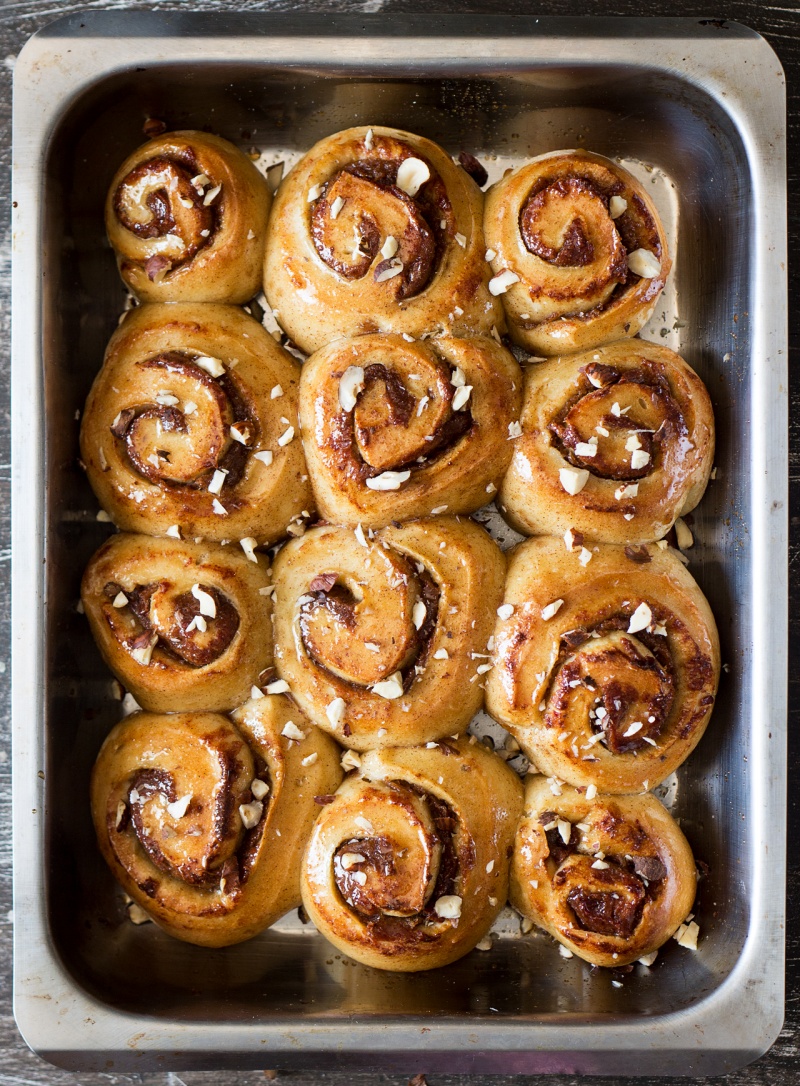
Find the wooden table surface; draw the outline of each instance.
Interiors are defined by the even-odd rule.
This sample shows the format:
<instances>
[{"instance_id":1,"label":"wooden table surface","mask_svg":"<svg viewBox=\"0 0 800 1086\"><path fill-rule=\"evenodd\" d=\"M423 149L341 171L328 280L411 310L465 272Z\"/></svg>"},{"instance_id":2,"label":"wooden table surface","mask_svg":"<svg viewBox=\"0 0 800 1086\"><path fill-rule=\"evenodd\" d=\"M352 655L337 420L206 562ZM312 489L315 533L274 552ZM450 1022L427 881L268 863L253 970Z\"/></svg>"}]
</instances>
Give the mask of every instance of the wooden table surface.
<instances>
[{"instance_id":1,"label":"wooden table surface","mask_svg":"<svg viewBox=\"0 0 800 1086\"><path fill-rule=\"evenodd\" d=\"M28 36L61 14L90 9L125 9L353 12L414 12L423 11L570 15L658 15L727 18L749 25L765 36L779 55L787 75L789 120L789 238L791 314L790 318L791 416L789 477L791 502L790 591L794 603L800 604L800 472L800 4L778 0L778 5L763 5L745 0L655 0L646 5L639 0L516 0L476 3L469 0L265 0L198 0L139 3L122 0L0 0L0 127L0 450L0 559L3 577L10 568L9 515L10 468L8 390L9 376L11 75L15 58ZM141 1083L150 1086L246 1086L267 1081L262 1072L199 1072L135 1074L73 1074L52 1068L29 1051L15 1028L11 1007L11 944L13 927L11 865L9 690L2 678L9 668L9 607L0 609L0 1086L93 1086ZM702 1080L750 1086L787 1086L800 1080L800 803L789 787L788 913L786 1023L773 1049L752 1066L723 1079ZM789 733L789 765L800 765L800 647L800 606L791 608L790 644ZM409 1076L317 1072L279 1072L278 1081L303 1086L320 1083L342 1086L378 1083L401 1086ZM428 1076L429 1086L498 1086L539 1081L558 1086L579 1081L571 1076L484 1077L436 1074ZM631 1082L679 1084L687 1079L639 1079ZM580 1082L607 1082L611 1080L592 1078ZM409 1070L425 1072L423 1065Z\"/></svg>"}]
</instances>

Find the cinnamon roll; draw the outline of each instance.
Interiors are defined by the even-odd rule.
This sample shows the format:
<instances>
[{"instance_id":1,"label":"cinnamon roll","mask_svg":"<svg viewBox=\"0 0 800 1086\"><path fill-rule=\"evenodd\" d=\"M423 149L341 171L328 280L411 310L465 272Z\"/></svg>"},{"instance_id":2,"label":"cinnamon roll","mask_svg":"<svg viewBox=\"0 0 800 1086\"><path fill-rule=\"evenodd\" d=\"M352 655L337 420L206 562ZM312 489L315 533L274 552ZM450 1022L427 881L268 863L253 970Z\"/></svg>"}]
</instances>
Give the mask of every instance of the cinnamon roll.
<instances>
[{"instance_id":1,"label":"cinnamon roll","mask_svg":"<svg viewBox=\"0 0 800 1086\"><path fill-rule=\"evenodd\" d=\"M539 355L555 355L582 350L636 334L649 319L671 267L665 233L657 211L643 187L626 169L606 158L581 150L547 153L503 177L486 194L485 233L494 275L489 289L501 296L511 336L518 344Z\"/></svg>"},{"instance_id":2,"label":"cinnamon roll","mask_svg":"<svg viewBox=\"0 0 800 1086\"><path fill-rule=\"evenodd\" d=\"M223 540L251 539L254 546L270 544L285 534L290 521L313 509L313 495L307 475L297 417L298 365L257 322L233 306L171 304L146 306L131 312L111 338L103 365L88 398L81 428L81 457L101 505L121 528L156 535L168 534Z\"/></svg>"},{"instance_id":3,"label":"cinnamon roll","mask_svg":"<svg viewBox=\"0 0 800 1086\"><path fill-rule=\"evenodd\" d=\"M309 718L355 750L422 743L463 731L482 703L487 646L502 591L505 562L503 554L484 530L470 521L441 517L384 528L373 534L330 525L313 529L284 546L274 561L274 606L275 660L278 671Z\"/></svg>"},{"instance_id":4,"label":"cinnamon roll","mask_svg":"<svg viewBox=\"0 0 800 1086\"><path fill-rule=\"evenodd\" d=\"M622 548L604 544L568 551L560 540L539 537L518 545L511 554L504 601L495 631L495 665L487 685L487 709L510 730L539 771L576 786L593 785L603 792L628 794L655 787L687 758L704 733L715 699L720 669L719 644L714 617L698 585L673 552L655 545Z\"/></svg>"},{"instance_id":5,"label":"cinnamon roll","mask_svg":"<svg viewBox=\"0 0 800 1086\"><path fill-rule=\"evenodd\" d=\"M500 506L512 526L527 534L563 534L568 528L590 540L617 543L643 543L664 537L678 517L694 509L703 495L712 468L714 452L714 422L712 406L703 382L677 354L665 347L636 339L618 342L603 348L538 364L527 369L520 437L514 443L514 458L502 484Z\"/></svg>"},{"instance_id":6,"label":"cinnamon roll","mask_svg":"<svg viewBox=\"0 0 800 1086\"><path fill-rule=\"evenodd\" d=\"M108 667L144 708L157 712L230 709L244 701L264 669L272 665L272 639L268 575L264 564L253 564L239 548L122 534L110 538L94 555L84 574L80 597L94 637Z\"/></svg>"},{"instance_id":7,"label":"cinnamon roll","mask_svg":"<svg viewBox=\"0 0 800 1086\"><path fill-rule=\"evenodd\" d=\"M270 221L264 265L264 291L282 326L302 349L310 354L337 338L375 332L404 332L413 336L436 333L489 332L495 324L501 328L502 310L488 291L489 272L483 238L483 196L473 178L432 141L394 128L362 127L339 132L317 143L279 186Z\"/></svg>"},{"instance_id":8,"label":"cinnamon roll","mask_svg":"<svg viewBox=\"0 0 800 1086\"><path fill-rule=\"evenodd\" d=\"M482 746L461 738L424 747L387 749L363 754L358 772L347 777L318 818L306 849L301 880L304 907L317 929L341 951L367 965L388 970L408 972L444 966L468 953L486 934L506 901L509 856L522 805L522 786L514 772Z\"/></svg>"},{"instance_id":9,"label":"cinnamon roll","mask_svg":"<svg viewBox=\"0 0 800 1086\"><path fill-rule=\"evenodd\" d=\"M143 301L243 303L258 293L271 192L251 160L234 145L217 136L195 131L177 131L152 139L129 156L115 174L106 199L105 215L108 238L116 254L120 273L129 289Z\"/></svg>"},{"instance_id":10,"label":"cinnamon roll","mask_svg":"<svg viewBox=\"0 0 800 1086\"><path fill-rule=\"evenodd\" d=\"M454 514L473 512L490 500L511 460L510 425L520 417L522 375L514 358L492 339L482 337L408 342L399 335L372 335L337 342L315 353L303 367L300 389L300 416L311 478L321 515L332 522L377 528L390 522L442 512Z\"/></svg>"},{"instance_id":11,"label":"cinnamon roll","mask_svg":"<svg viewBox=\"0 0 800 1086\"><path fill-rule=\"evenodd\" d=\"M597 795L590 799L586 791L564 785L555 797L545 778L535 777L526 782L525 813L517 831L512 862L510 899L515 908L584 960L598 966L621 967L658 950L676 931L691 909L696 893L696 870L692 851L678 825L655 797L650 794L630 797Z\"/></svg>"},{"instance_id":12,"label":"cinnamon roll","mask_svg":"<svg viewBox=\"0 0 800 1086\"><path fill-rule=\"evenodd\" d=\"M300 860L319 808L313 797L333 791L342 778L337 745L300 716L296 707L285 697L271 696L248 702L229 717L213 713L133 714L113 729L102 746L92 776L92 812L99 848L114 875L133 900L170 935L209 948L230 945L252 937L299 903Z\"/></svg>"}]
</instances>

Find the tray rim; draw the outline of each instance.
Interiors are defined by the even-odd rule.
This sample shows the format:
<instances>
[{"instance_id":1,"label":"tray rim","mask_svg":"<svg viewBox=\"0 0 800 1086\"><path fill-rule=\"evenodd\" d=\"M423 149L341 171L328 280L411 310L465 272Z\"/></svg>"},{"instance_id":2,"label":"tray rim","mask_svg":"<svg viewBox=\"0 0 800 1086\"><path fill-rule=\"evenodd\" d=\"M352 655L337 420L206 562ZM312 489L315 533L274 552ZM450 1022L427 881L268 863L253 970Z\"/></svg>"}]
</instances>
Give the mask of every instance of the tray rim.
<instances>
[{"instance_id":1,"label":"tray rim","mask_svg":"<svg viewBox=\"0 0 800 1086\"><path fill-rule=\"evenodd\" d=\"M741 1066L767 1051L783 1023L783 978L785 853L787 618L787 322L784 79L779 60L764 38L740 24L726 24L726 65L719 66L719 28L697 19L597 18L441 16L323 16L258 13L160 13L107 11L65 16L32 36L15 65L13 117L12 498L12 689L15 951L14 996L16 1024L30 1048L55 1064L76 1070L105 1069L110 1058L117 1070L282 1066L402 1069L424 1057L427 1067L452 1071L718 1074ZM700 88L728 114L745 144L753 188L753 251L751 474L763 482L751 495L752 597L782 602L753 612L752 719L770 715L772 739L755 730L750 766L753 777L753 911L762 921L750 928L742 957L720 987L691 1008L650 1019L613 1017L590 1025L570 1017L568 1039L562 1025L484 1016L432 1019L391 1018L347 1019L345 1042L341 1022L312 1019L249 1024L214 1023L161 1022L113 1009L79 989L61 964L49 933L46 908L44 783L38 774L45 764L43 684L46 550L42 375L29 361L41 357L41 265L42 207L43 167L50 135L79 95L112 75L140 65L262 63L268 66L320 66L334 72L372 67L387 75L407 57L439 74L549 63L535 48L543 40L560 65L582 66L613 63L661 69ZM585 44L603 38L603 59L586 58ZM742 1019L740 998L751 992L750 1013ZM327 42L334 35L341 38L334 63ZM485 57L486 33L492 37L493 56ZM769 831L769 856L757 847ZM201 33L186 31L201 16ZM748 63L732 63L737 48ZM624 45L636 39L635 59ZM737 1021L734 1037L724 1022ZM125 42L116 51L109 36Z\"/></svg>"}]
</instances>

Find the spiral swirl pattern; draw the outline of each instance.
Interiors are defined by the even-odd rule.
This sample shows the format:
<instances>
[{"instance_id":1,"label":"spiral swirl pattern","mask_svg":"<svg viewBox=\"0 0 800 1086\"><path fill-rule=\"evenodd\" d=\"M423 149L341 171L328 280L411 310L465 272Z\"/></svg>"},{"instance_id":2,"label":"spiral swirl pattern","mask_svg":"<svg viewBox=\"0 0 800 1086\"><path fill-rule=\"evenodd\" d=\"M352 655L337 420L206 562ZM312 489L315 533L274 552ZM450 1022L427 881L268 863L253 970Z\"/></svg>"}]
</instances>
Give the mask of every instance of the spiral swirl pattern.
<instances>
[{"instance_id":1,"label":"spiral swirl pattern","mask_svg":"<svg viewBox=\"0 0 800 1086\"><path fill-rule=\"evenodd\" d=\"M92 776L92 811L99 844L106 861L126 891L158 923L176 937L205 946L223 946L250 938L299 902L299 862L317 811L313 796L336 789L341 777L336 744L301 719L288 699L276 696L250 701L230 717L210 713L134 714L111 731L100 752ZM304 724L301 740L289 740L283 733L291 717Z\"/></svg>"},{"instance_id":2,"label":"spiral swirl pattern","mask_svg":"<svg viewBox=\"0 0 800 1086\"><path fill-rule=\"evenodd\" d=\"M176 304L144 307L131 312L109 342L104 364L88 398L81 431L82 460L101 504L122 528L160 536L178 525L183 535L221 540L252 538L257 546L270 543L283 536L289 523L304 511L313 510L313 496L307 476L297 417L298 365L259 324L234 307Z\"/></svg>"},{"instance_id":3,"label":"spiral swirl pattern","mask_svg":"<svg viewBox=\"0 0 800 1086\"><path fill-rule=\"evenodd\" d=\"M361 531L329 526L313 529L281 550L274 563L276 667L309 718L356 750L431 741L463 730L482 702L480 665L487 656L486 648L502 590L504 559L499 549L479 526L445 516L382 529L371 540Z\"/></svg>"},{"instance_id":4,"label":"spiral swirl pattern","mask_svg":"<svg viewBox=\"0 0 800 1086\"><path fill-rule=\"evenodd\" d=\"M517 343L540 355L547 356L583 350L637 333L649 319L671 267L664 230L656 210L644 189L628 171L604 157L584 151L563 151L542 155L498 181L487 193L485 223L486 242L495 254L491 263L502 298L510 333Z\"/></svg>"},{"instance_id":5,"label":"spiral swirl pattern","mask_svg":"<svg viewBox=\"0 0 800 1086\"><path fill-rule=\"evenodd\" d=\"M584 789L577 790L565 785L555 797L545 779L536 776L528 782L525 795L525 813L517 829L511 875L511 901L515 908L585 960L604 967L621 967L657 950L670 938L691 909L696 891L696 871L691 849L674 820L652 794L630 797L598 795L588 800Z\"/></svg>"},{"instance_id":6,"label":"spiral swirl pattern","mask_svg":"<svg viewBox=\"0 0 800 1086\"><path fill-rule=\"evenodd\" d=\"M489 332L503 317L488 290L489 269L485 261L482 223L483 197L476 183L434 143L415 135L389 128L349 128L317 143L282 182L275 199L265 257L264 291L291 338L308 354L341 337L374 332L405 332L414 336L446 330L457 335L466 331Z\"/></svg>"},{"instance_id":7,"label":"spiral swirl pattern","mask_svg":"<svg viewBox=\"0 0 800 1086\"><path fill-rule=\"evenodd\" d=\"M262 671L273 663L269 597L261 594L270 584L265 570L237 550L170 539L155 540L145 536L119 534L104 544L89 563L82 582L82 602L94 636L107 665L143 706L152 711L211 710L231 709L247 697Z\"/></svg>"},{"instance_id":8,"label":"spiral swirl pattern","mask_svg":"<svg viewBox=\"0 0 800 1086\"><path fill-rule=\"evenodd\" d=\"M505 902L510 846L521 809L521 785L511 770L482 747L459 738L421 748L388 749L364 754L358 773L348 777L317 820L306 854L302 879L303 904L318 929L343 952L370 966L399 971L412 971L444 965L466 954L486 933Z\"/></svg>"},{"instance_id":9,"label":"spiral swirl pattern","mask_svg":"<svg viewBox=\"0 0 800 1086\"><path fill-rule=\"evenodd\" d=\"M400 336L374 335L339 341L315 353L302 368L299 408L309 468L320 513L335 523L378 528L390 522L446 511L451 514L473 512L491 499L511 459L512 447L507 429L520 413L522 378L516 361L500 345L486 338L428 340L409 343Z\"/></svg>"},{"instance_id":10,"label":"spiral swirl pattern","mask_svg":"<svg viewBox=\"0 0 800 1086\"><path fill-rule=\"evenodd\" d=\"M106 230L117 257L120 274L131 291L143 301L244 303L258 292L267 220L272 198L265 181L250 160L230 142L206 133L186 131L165 134L143 145L124 162L113 179L106 202Z\"/></svg>"},{"instance_id":11,"label":"spiral swirl pattern","mask_svg":"<svg viewBox=\"0 0 800 1086\"><path fill-rule=\"evenodd\" d=\"M637 544L665 536L678 517L695 509L705 490L714 460L714 418L709 396L701 380L683 360L668 348L638 340L622 341L593 351L541 363L527 370L520 436L515 442L512 462L501 488L500 505L509 522L527 534L562 535L569 527L591 541Z\"/></svg>"},{"instance_id":12,"label":"spiral swirl pattern","mask_svg":"<svg viewBox=\"0 0 800 1086\"><path fill-rule=\"evenodd\" d=\"M495 632L495 666L487 686L487 708L494 717L508 727L539 770L576 786L594 785L603 792L628 794L653 788L687 758L703 734L714 703L719 675L719 644L713 616L695 581L673 554L656 546L635 548L594 546L587 566L555 539L542 538L521 543L512 553L505 593L506 618L500 618Z\"/></svg>"}]
</instances>

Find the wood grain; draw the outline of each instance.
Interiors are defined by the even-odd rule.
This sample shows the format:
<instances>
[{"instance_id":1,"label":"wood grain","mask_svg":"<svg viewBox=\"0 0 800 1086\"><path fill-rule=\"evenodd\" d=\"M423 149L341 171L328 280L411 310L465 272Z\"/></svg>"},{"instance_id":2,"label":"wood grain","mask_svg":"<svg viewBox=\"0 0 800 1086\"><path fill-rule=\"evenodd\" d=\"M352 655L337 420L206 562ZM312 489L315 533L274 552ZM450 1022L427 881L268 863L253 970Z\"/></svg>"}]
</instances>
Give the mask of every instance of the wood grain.
<instances>
[{"instance_id":1,"label":"wood grain","mask_svg":"<svg viewBox=\"0 0 800 1086\"><path fill-rule=\"evenodd\" d=\"M502 5L455 0L411 0L255 0L249 3L232 0L132 3L127 0L91 0L79 3L54 0L5 0L0 9L0 159L0 567L4 589L9 567L9 409L8 405L10 264L10 118L11 74L14 58L28 36L61 14L94 9L141 9L215 11L411 12L428 11L492 14L500 10L515 14L595 15L711 15L741 22L761 32L775 49L787 74L789 121L789 234L791 315L790 320L790 459L789 466L791 531L790 558L790 702L789 719L790 767L800 764L800 547L800 245L800 4L764 5L744 0L730 0L716 6L684 0L658 0L643 6L640 0L586 0L579 6L572 0L505 0ZM154 1086L244 1086L269 1081L262 1072L225 1073L73 1074L56 1070L29 1052L15 1028L10 1006L12 913L11 890L9 693L5 678L9 661L9 608L0 608L0 1086L89 1086L135 1084ZM800 807L797 792L789 787L787 1008L786 1025L772 1050L753 1065L723 1080L733 1086L785 1086L800 1079ZM425 1068L409 1066L409 1075L341 1074L322 1072L281 1073L278 1080L301 1086L322 1083L338 1086L381 1083L387 1086L404 1086L411 1074ZM510 1086L520 1078L429 1075L429 1086ZM580 1080L568 1075L540 1079L550 1086L570 1086ZM639 1083L684 1083L686 1079L634 1079ZM583 1079L579 1083L608 1083L610 1079Z\"/></svg>"}]
</instances>

